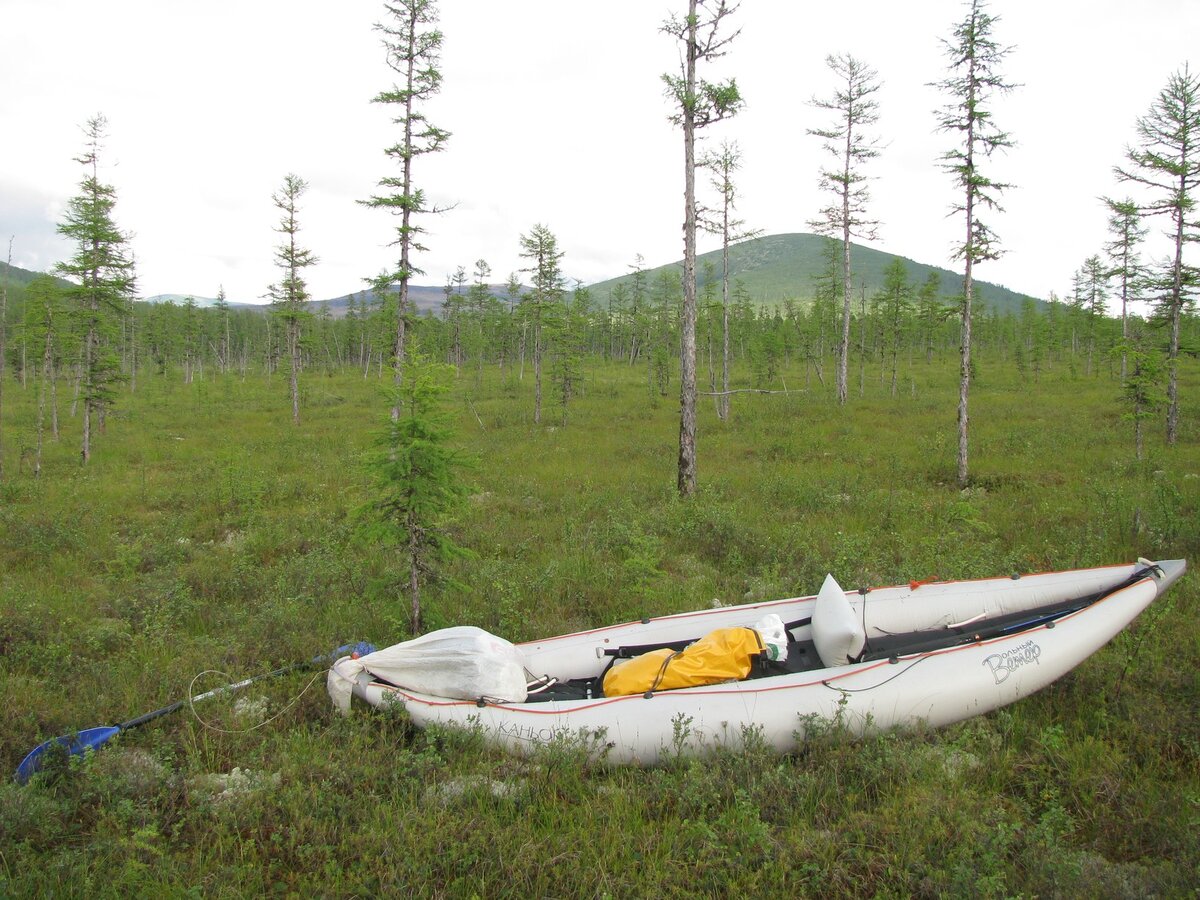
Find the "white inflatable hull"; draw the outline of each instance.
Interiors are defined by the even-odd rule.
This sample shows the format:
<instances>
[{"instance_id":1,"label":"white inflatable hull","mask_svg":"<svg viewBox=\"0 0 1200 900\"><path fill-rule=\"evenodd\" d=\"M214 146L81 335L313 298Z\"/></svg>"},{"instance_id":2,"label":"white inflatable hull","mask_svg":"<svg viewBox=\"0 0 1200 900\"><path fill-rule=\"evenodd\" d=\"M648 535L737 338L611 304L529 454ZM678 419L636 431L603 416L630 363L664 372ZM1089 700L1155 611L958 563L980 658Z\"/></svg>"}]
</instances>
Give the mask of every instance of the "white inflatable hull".
<instances>
[{"instance_id":1,"label":"white inflatable hull","mask_svg":"<svg viewBox=\"0 0 1200 900\"><path fill-rule=\"evenodd\" d=\"M1006 706L1050 684L1102 647L1183 574L1186 565L1182 560L1159 563L1154 571L1082 609L1053 621L1004 636L941 649L778 676L646 694L586 700L513 703L449 700L378 681L367 672L357 676L352 693L373 706L401 703L416 725L452 725L479 729L486 739L519 755L559 740L583 740L597 756L616 764L655 764L666 755L739 745L749 731L778 752L793 751L813 720L836 721L854 734L900 726L943 726ZM1129 579L1140 567L1133 564L1020 577L895 587L847 594L871 637L962 624L983 616L1018 612L1112 589ZM815 598L808 597L680 614L520 644L529 671L565 679L595 677L605 664L604 649L696 638L716 628L745 625L772 611L788 622L811 616ZM792 632L803 641L808 624Z\"/></svg>"}]
</instances>

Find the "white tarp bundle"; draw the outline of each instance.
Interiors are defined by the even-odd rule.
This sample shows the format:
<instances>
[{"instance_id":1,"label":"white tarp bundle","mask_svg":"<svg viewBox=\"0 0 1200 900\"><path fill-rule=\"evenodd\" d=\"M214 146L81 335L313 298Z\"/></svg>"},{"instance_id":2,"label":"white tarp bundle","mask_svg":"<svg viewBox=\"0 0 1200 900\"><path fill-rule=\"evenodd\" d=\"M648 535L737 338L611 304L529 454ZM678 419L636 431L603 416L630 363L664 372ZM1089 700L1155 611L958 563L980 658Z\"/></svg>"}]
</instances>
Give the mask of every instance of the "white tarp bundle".
<instances>
[{"instance_id":1,"label":"white tarp bundle","mask_svg":"<svg viewBox=\"0 0 1200 900\"><path fill-rule=\"evenodd\" d=\"M435 631L412 640L379 650L356 659L344 656L329 669L327 687L335 706L344 713L349 711L353 686L359 675L365 671L389 683L421 693L447 698L473 700L481 697L512 702L523 702L527 696L527 679L522 655L514 645L477 627L459 626Z\"/></svg>"}]
</instances>

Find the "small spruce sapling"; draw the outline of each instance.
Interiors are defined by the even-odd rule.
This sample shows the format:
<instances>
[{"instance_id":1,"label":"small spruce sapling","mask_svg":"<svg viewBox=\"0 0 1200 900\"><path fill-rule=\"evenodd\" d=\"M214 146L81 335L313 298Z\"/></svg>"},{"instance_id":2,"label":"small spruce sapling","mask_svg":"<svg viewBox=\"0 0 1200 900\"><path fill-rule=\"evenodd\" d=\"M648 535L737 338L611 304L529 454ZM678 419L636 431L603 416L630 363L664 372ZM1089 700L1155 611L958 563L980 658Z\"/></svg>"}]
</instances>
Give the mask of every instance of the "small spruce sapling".
<instances>
[{"instance_id":1,"label":"small spruce sapling","mask_svg":"<svg viewBox=\"0 0 1200 900\"><path fill-rule=\"evenodd\" d=\"M1146 345L1142 328L1139 323L1131 323L1129 337L1113 349L1128 365L1126 377L1122 385L1122 393L1125 403L1125 411L1122 418L1133 423L1136 460L1144 459L1144 422L1154 417L1168 402L1164 384L1166 368L1163 355L1160 351Z\"/></svg>"},{"instance_id":2,"label":"small spruce sapling","mask_svg":"<svg viewBox=\"0 0 1200 900\"><path fill-rule=\"evenodd\" d=\"M468 492L460 473L469 461L449 443L455 437L443 405L453 377L454 367L428 360L410 338L400 382L386 391L389 407L400 412L399 417L387 417L379 433L375 453L368 464L373 475L374 495L364 508L364 536L392 546L407 572L411 631L414 636L422 632L421 588L429 578L438 576L440 565L470 552L456 544L449 534L452 523Z\"/></svg>"}]
</instances>

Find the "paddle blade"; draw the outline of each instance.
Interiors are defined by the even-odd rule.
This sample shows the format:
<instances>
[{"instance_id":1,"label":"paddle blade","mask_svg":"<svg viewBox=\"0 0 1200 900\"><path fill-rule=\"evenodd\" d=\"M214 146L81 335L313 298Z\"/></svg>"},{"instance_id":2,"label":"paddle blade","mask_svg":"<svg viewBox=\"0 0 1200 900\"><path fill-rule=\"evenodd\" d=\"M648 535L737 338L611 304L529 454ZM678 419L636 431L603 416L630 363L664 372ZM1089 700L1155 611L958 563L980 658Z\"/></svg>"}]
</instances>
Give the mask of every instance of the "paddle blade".
<instances>
[{"instance_id":1,"label":"paddle blade","mask_svg":"<svg viewBox=\"0 0 1200 900\"><path fill-rule=\"evenodd\" d=\"M61 747L69 755L82 756L90 749L97 749L120 733L120 727L106 726L87 729L71 735L65 735L43 743L30 752L19 765L14 776L18 783L25 784L41 769L45 754L55 747Z\"/></svg>"}]
</instances>

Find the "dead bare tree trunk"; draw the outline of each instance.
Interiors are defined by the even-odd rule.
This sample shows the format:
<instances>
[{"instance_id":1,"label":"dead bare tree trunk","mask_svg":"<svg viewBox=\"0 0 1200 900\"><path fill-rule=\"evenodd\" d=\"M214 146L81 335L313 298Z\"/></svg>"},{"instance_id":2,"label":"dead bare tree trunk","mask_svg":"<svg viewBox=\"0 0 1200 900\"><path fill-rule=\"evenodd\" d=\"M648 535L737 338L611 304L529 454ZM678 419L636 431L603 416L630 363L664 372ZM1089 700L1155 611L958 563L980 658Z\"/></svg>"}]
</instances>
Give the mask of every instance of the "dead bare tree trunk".
<instances>
[{"instance_id":1,"label":"dead bare tree trunk","mask_svg":"<svg viewBox=\"0 0 1200 900\"><path fill-rule=\"evenodd\" d=\"M728 7L726 0L688 0L688 15L682 19L674 16L662 29L683 44L683 62L681 75L663 77L679 109L673 120L682 127L684 139L685 193L683 300L681 319L680 428L677 480L677 490L683 498L694 494L697 486L696 463L696 414L697 396L696 373L696 250L695 151L696 129L735 114L743 103L735 81L704 85L704 91L697 91L697 63L722 56L725 48L738 34L718 38L721 21L738 7ZM702 22L698 13L703 6L706 17Z\"/></svg>"}]
</instances>

